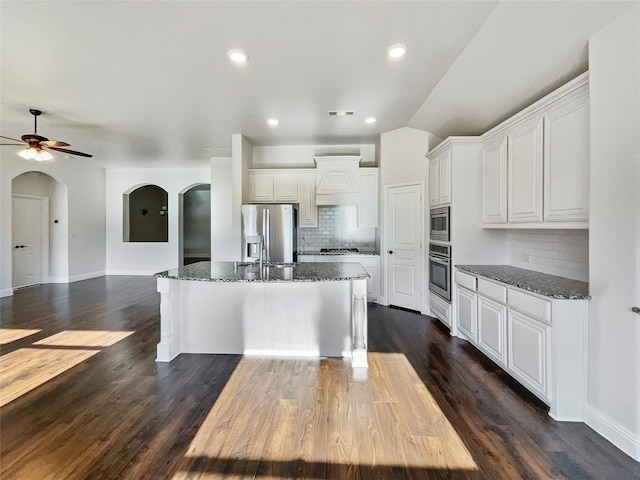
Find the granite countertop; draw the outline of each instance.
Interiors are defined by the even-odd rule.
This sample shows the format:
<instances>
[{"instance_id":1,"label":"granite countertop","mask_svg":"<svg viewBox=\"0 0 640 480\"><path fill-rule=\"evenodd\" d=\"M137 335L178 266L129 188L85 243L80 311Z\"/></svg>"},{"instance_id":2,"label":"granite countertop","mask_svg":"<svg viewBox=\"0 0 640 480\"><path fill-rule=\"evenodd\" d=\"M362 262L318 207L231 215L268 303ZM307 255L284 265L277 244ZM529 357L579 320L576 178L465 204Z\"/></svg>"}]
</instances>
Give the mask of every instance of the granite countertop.
<instances>
[{"instance_id":1,"label":"granite countertop","mask_svg":"<svg viewBox=\"0 0 640 480\"><path fill-rule=\"evenodd\" d=\"M173 269L155 274L155 278L165 278L185 280L219 282L306 282L339 281L357 279L365 279L370 276L359 263L337 263L331 262L301 263L264 267L262 273L258 265L249 265L233 262L214 262L204 261Z\"/></svg>"},{"instance_id":2,"label":"granite countertop","mask_svg":"<svg viewBox=\"0 0 640 480\"><path fill-rule=\"evenodd\" d=\"M589 292L589 284L585 282L553 275L538 272L506 265L456 265L456 268L464 271L508 284L537 294L555 299L571 299L575 300L590 299Z\"/></svg>"}]
</instances>

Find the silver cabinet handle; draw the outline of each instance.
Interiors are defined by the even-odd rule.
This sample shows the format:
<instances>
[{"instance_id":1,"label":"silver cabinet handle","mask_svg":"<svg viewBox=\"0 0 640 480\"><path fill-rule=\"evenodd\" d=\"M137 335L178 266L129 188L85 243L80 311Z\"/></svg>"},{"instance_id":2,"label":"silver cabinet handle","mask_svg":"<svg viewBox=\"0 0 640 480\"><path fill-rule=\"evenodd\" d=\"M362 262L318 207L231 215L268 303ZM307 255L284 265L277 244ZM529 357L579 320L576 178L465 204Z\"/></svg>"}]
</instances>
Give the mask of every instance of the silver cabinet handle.
<instances>
[{"instance_id":1,"label":"silver cabinet handle","mask_svg":"<svg viewBox=\"0 0 640 480\"><path fill-rule=\"evenodd\" d=\"M640 307L632 307L632 311L636 313L640 314Z\"/></svg>"}]
</instances>

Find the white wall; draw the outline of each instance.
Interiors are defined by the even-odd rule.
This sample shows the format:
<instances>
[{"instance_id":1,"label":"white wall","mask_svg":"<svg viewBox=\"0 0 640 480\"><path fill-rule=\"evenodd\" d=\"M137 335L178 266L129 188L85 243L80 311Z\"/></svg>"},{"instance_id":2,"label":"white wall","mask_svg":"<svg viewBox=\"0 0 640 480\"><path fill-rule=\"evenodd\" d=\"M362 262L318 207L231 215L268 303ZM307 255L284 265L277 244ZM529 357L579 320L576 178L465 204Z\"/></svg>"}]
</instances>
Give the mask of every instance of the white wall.
<instances>
[{"instance_id":1,"label":"white wall","mask_svg":"<svg viewBox=\"0 0 640 480\"><path fill-rule=\"evenodd\" d=\"M53 161L37 163L21 159L13 149L5 149L0 152L0 295L11 295L11 182L13 178L28 171L40 171L49 175L67 187L68 191L68 279L58 279L62 281L75 281L105 274L105 173L103 169L93 166L85 160L76 158L57 158Z\"/></svg>"},{"instance_id":2,"label":"white wall","mask_svg":"<svg viewBox=\"0 0 640 480\"><path fill-rule=\"evenodd\" d=\"M238 259L234 248L236 243L233 235L234 231L233 208L233 159L229 157L211 158L211 255L212 261L230 261Z\"/></svg>"},{"instance_id":3,"label":"white wall","mask_svg":"<svg viewBox=\"0 0 640 480\"><path fill-rule=\"evenodd\" d=\"M376 160L375 155L376 151L375 144L363 144L359 145L305 145L283 146L253 146L253 158L251 168L315 168L314 156L337 155L358 155L363 156L359 166L376 166Z\"/></svg>"},{"instance_id":4,"label":"white wall","mask_svg":"<svg viewBox=\"0 0 640 480\"><path fill-rule=\"evenodd\" d=\"M507 230L507 264L518 267L582 281L589 281L589 230L533 230Z\"/></svg>"},{"instance_id":5,"label":"white wall","mask_svg":"<svg viewBox=\"0 0 640 480\"><path fill-rule=\"evenodd\" d=\"M41 172L27 172L14 178L12 182L12 194L21 194L43 196L49 198L49 259L48 278L43 280L52 283L65 283L69 282L68 239L68 212L67 187L48 175Z\"/></svg>"},{"instance_id":6,"label":"white wall","mask_svg":"<svg viewBox=\"0 0 640 480\"><path fill-rule=\"evenodd\" d=\"M190 186L201 183L209 183L211 179L210 168L151 168L147 169L106 169L106 269L108 275L148 275L171 268L177 267L179 262L179 194ZM145 242L124 243L123 238L123 194L134 187L152 183L168 191L169 241L165 243Z\"/></svg>"},{"instance_id":7,"label":"white wall","mask_svg":"<svg viewBox=\"0 0 640 480\"><path fill-rule=\"evenodd\" d=\"M640 306L640 211L639 206L640 186L640 7L636 7L593 36L589 42L591 139L589 260L590 264L589 279L591 296L589 321L588 404L585 413L586 422L626 452L640 460L640 316L631 312L632 305Z\"/></svg>"}]
</instances>

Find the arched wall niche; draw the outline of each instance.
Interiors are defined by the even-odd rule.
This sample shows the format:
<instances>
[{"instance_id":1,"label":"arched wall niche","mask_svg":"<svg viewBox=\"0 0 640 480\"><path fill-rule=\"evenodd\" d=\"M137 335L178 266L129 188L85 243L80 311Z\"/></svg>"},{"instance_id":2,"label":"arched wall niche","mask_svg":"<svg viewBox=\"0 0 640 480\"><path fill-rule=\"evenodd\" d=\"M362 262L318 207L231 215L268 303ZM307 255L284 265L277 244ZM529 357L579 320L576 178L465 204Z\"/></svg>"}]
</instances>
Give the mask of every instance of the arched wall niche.
<instances>
[{"instance_id":1,"label":"arched wall niche","mask_svg":"<svg viewBox=\"0 0 640 480\"><path fill-rule=\"evenodd\" d=\"M156 184L137 184L129 188L123 193L123 242L168 242L168 234L169 230L168 221L168 192Z\"/></svg>"},{"instance_id":2,"label":"arched wall niche","mask_svg":"<svg viewBox=\"0 0 640 480\"><path fill-rule=\"evenodd\" d=\"M11 191L12 197L34 197L46 199L41 205L48 210L42 214L46 220L42 225L42 257L43 261L41 283L69 283L69 223L68 188L66 184L54 176L40 171L30 170L19 174L11 179ZM23 222L28 220L13 218L13 208L12 210L12 237L16 235L16 221ZM12 269L20 267L12 263ZM12 239L12 245L16 242Z\"/></svg>"}]
</instances>

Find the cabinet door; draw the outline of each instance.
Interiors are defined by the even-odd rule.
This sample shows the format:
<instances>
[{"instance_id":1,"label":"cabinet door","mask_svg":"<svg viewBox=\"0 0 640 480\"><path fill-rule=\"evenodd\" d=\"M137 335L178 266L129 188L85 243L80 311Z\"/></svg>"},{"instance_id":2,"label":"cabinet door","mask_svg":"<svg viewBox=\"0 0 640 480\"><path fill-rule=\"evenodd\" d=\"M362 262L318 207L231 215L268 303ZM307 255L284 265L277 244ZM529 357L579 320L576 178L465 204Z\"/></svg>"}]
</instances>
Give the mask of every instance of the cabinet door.
<instances>
[{"instance_id":1,"label":"cabinet door","mask_svg":"<svg viewBox=\"0 0 640 480\"><path fill-rule=\"evenodd\" d=\"M249 191L249 198L251 202L272 202L274 198L274 178L273 174L249 173L249 182L250 186Z\"/></svg>"},{"instance_id":2,"label":"cabinet door","mask_svg":"<svg viewBox=\"0 0 640 480\"><path fill-rule=\"evenodd\" d=\"M318 221L316 202L316 181L315 174L304 174L298 176L298 184L299 218L298 227L302 228L307 227L317 227Z\"/></svg>"},{"instance_id":3,"label":"cabinet door","mask_svg":"<svg viewBox=\"0 0 640 480\"><path fill-rule=\"evenodd\" d=\"M429 190L430 206L434 207L435 206L439 205L440 199L440 192L439 185L440 181L439 164L438 157L429 160Z\"/></svg>"},{"instance_id":4,"label":"cabinet door","mask_svg":"<svg viewBox=\"0 0 640 480\"><path fill-rule=\"evenodd\" d=\"M380 297L380 270L379 266L366 266L365 269L370 276L367 280L367 296L369 301L376 300Z\"/></svg>"},{"instance_id":5,"label":"cabinet door","mask_svg":"<svg viewBox=\"0 0 640 480\"><path fill-rule=\"evenodd\" d=\"M378 168L360 169L360 199L358 207L358 227L363 228L376 228L378 225Z\"/></svg>"},{"instance_id":6,"label":"cabinet door","mask_svg":"<svg viewBox=\"0 0 640 480\"><path fill-rule=\"evenodd\" d=\"M482 296L478 295L477 303L478 313L478 325L477 346L488 356L501 365L506 365L507 358L506 341L507 311L507 307Z\"/></svg>"},{"instance_id":7,"label":"cabinet door","mask_svg":"<svg viewBox=\"0 0 640 480\"><path fill-rule=\"evenodd\" d=\"M456 316L458 329L461 332L474 344L477 342L477 295L473 292L461 287L458 287L456 296L457 302L457 312Z\"/></svg>"},{"instance_id":8,"label":"cabinet door","mask_svg":"<svg viewBox=\"0 0 640 480\"><path fill-rule=\"evenodd\" d=\"M518 312L510 310L508 320L508 362L507 367L511 374L534 392L546 399L550 400L549 380L550 376L548 370L549 366L550 326L544 324Z\"/></svg>"},{"instance_id":9,"label":"cabinet door","mask_svg":"<svg viewBox=\"0 0 640 480\"><path fill-rule=\"evenodd\" d=\"M542 222L543 180L543 118L516 128L509 134L510 139L508 145L508 216L509 222Z\"/></svg>"},{"instance_id":10,"label":"cabinet door","mask_svg":"<svg viewBox=\"0 0 640 480\"><path fill-rule=\"evenodd\" d=\"M507 222L507 153L508 137L504 136L486 145L484 150L483 161L483 223L488 224L502 224Z\"/></svg>"},{"instance_id":11,"label":"cabinet door","mask_svg":"<svg viewBox=\"0 0 640 480\"><path fill-rule=\"evenodd\" d=\"M285 175L275 174L273 181L273 200L277 202L298 202L298 180L297 175Z\"/></svg>"},{"instance_id":12,"label":"cabinet door","mask_svg":"<svg viewBox=\"0 0 640 480\"><path fill-rule=\"evenodd\" d=\"M588 95L586 91L581 97L564 104L549 112L545 117L545 126L544 130L545 144L544 175L545 221L586 221L589 217L589 118Z\"/></svg>"},{"instance_id":13,"label":"cabinet door","mask_svg":"<svg viewBox=\"0 0 640 480\"><path fill-rule=\"evenodd\" d=\"M446 151L448 152L441 154L438 159L439 163L439 203L442 204L451 203L452 199L452 167L451 163L452 155L451 150Z\"/></svg>"}]
</instances>

